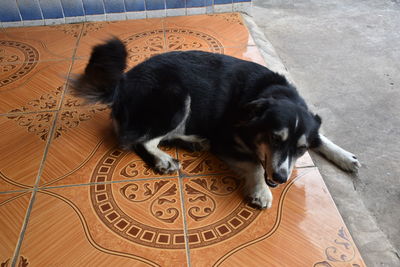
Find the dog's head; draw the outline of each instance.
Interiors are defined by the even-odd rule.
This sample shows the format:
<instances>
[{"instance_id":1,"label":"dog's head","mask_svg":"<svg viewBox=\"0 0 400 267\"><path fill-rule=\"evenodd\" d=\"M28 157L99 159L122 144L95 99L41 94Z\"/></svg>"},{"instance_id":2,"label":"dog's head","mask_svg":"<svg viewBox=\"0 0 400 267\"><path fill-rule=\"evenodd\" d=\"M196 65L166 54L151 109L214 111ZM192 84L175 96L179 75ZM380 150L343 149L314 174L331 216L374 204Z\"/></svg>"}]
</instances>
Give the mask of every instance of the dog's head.
<instances>
[{"instance_id":1,"label":"dog's head","mask_svg":"<svg viewBox=\"0 0 400 267\"><path fill-rule=\"evenodd\" d=\"M296 161L300 157L311 147L317 143L319 139L318 131L321 124L321 118L308 111L305 105L298 105L284 98L277 99L270 97L256 100L246 105L247 119L243 126L248 129L247 133L252 135L251 140L253 140L252 146L256 153L265 170L266 181L268 185L273 187L278 184L286 182L290 176Z\"/></svg>"}]
</instances>

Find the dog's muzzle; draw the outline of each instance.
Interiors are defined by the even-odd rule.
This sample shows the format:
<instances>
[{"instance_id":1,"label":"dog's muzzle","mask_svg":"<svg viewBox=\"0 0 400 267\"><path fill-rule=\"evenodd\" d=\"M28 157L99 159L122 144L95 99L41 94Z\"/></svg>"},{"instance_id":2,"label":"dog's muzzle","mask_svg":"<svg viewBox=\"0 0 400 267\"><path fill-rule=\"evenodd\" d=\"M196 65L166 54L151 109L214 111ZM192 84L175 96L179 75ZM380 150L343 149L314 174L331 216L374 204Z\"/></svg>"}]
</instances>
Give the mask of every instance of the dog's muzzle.
<instances>
[{"instance_id":1,"label":"dog's muzzle","mask_svg":"<svg viewBox=\"0 0 400 267\"><path fill-rule=\"evenodd\" d=\"M267 171L267 156L265 153L265 156L264 161L260 160L260 162L264 170L264 176L266 184L270 187L274 188L278 186L278 184L274 181L271 179L269 179Z\"/></svg>"}]
</instances>

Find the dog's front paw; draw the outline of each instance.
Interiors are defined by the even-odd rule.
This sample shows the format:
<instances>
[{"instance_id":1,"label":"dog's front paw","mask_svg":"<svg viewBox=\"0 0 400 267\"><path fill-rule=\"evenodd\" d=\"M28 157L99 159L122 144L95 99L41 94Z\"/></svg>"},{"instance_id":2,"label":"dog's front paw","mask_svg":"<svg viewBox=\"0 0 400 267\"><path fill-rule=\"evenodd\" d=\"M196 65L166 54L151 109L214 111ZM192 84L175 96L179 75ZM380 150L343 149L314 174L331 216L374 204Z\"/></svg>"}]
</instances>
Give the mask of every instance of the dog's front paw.
<instances>
[{"instance_id":1,"label":"dog's front paw","mask_svg":"<svg viewBox=\"0 0 400 267\"><path fill-rule=\"evenodd\" d=\"M179 161L171 157L165 157L157 159L156 163L154 167L156 172L160 173L161 174L171 174L179 170L180 166Z\"/></svg>"},{"instance_id":2,"label":"dog's front paw","mask_svg":"<svg viewBox=\"0 0 400 267\"><path fill-rule=\"evenodd\" d=\"M270 190L267 185L259 185L253 188L247 188L250 192L247 198L250 204L255 207L261 209L271 208L273 199L272 194Z\"/></svg>"},{"instance_id":3,"label":"dog's front paw","mask_svg":"<svg viewBox=\"0 0 400 267\"><path fill-rule=\"evenodd\" d=\"M340 156L340 157L336 159L336 162L343 170L351 172L357 172L361 165L356 156L351 153L347 151L343 151Z\"/></svg>"}]
</instances>

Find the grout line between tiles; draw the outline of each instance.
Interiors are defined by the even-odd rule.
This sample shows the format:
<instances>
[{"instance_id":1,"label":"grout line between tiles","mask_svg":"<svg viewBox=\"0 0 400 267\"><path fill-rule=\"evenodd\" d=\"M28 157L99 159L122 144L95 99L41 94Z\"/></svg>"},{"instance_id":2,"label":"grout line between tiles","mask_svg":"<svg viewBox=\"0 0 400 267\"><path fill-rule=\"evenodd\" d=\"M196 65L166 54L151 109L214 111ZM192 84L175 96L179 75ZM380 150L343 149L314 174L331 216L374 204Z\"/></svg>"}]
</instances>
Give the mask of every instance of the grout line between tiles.
<instances>
[{"instance_id":1,"label":"grout line between tiles","mask_svg":"<svg viewBox=\"0 0 400 267\"><path fill-rule=\"evenodd\" d=\"M21 230L15 249L12 259L11 267L15 267L18 259L19 253L25 233L30 216L34 201L35 201L36 195L36 190L33 190L32 193L30 200L25 216Z\"/></svg>"},{"instance_id":2,"label":"grout line between tiles","mask_svg":"<svg viewBox=\"0 0 400 267\"><path fill-rule=\"evenodd\" d=\"M42 160L41 160L38 172L33 189L32 194L25 216L21 230L14 252L11 265L12 267L16 266L19 254L27 227L32 209L34 203L36 198L36 194L38 190L38 186L40 179L42 173L45 165L45 163L51 142L52 141L58 117L59 110L62 105L65 93L68 80L64 86L64 90L62 93L60 102L57 111L55 111L55 117L51 126L49 134L49 139L47 140L43 154ZM74 61L74 57L81 37L83 26L77 39L73 53L71 63L67 75L69 77Z\"/></svg>"},{"instance_id":3,"label":"grout line between tiles","mask_svg":"<svg viewBox=\"0 0 400 267\"><path fill-rule=\"evenodd\" d=\"M179 184L180 198L181 202L182 218L183 227L184 233L186 256L188 267L191 267L191 257L190 252L189 235L188 224L186 218L186 211L184 194L183 187L183 177L181 174L180 168L178 171L179 176L178 180Z\"/></svg>"},{"instance_id":4,"label":"grout line between tiles","mask_svg":"<svg viewBox=\"0 0 400 267\"><path fill-rule=\"evenodd\" d=\"M3 194L18 193L29 192L33 191L33 188L28 188L30 189L27 189L23 190L25 189L17 190L6 191L2 191L1 190L0 195Z\"/></svg>"}]
</instances>

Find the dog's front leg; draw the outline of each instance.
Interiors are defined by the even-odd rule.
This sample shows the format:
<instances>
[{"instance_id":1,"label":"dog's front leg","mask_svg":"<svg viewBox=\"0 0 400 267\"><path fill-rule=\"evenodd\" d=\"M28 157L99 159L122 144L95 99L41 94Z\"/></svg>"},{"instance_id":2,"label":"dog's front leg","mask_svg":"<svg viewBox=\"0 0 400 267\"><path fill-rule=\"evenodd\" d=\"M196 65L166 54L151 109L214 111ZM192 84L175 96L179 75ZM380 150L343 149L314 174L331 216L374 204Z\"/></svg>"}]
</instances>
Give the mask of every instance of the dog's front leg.
<instances>
[{"instance_id":1,"label":"dog's front leg","mask_svg":"<svg viewBox=\"0 0 400 267\"><path fill-rule=\"evenodd\" d=\"M318 146L312 149L320 153L344 170L353 172L357 172L361 165L356 156L338 146L321 134L319 134L320 142Z\"/></svg>"},{"instance_id":2,"label":"dog's front leg","mask_svg":"<svg viewBox=\"0 0 400 267\"><path fill-rule=\"evenodd\" d=\"M261 209L270 208L272 205L273 196L265 180L264 175L264 170L261 164L252 162L248 162L232 160L228 160L224 159L230 166L233 170L245 179L245 187L244 192L250 203L254 206Z\"/></svg>"},{"instance_id":3,"label":"dog's front leg","mask_svg":"<svg viewBox=\"0 0 400 267\"><path fill-rule=\"evenodd\" d=\"M160 138L155 138L142 143L136 144L134 147L135 152L150 166L155 169L156 172L163 174L170 174L176 172L180 167L179 161L173 158L158 148L158 145L163 137L158 137Z\"/></svg>"}]
</instances>

